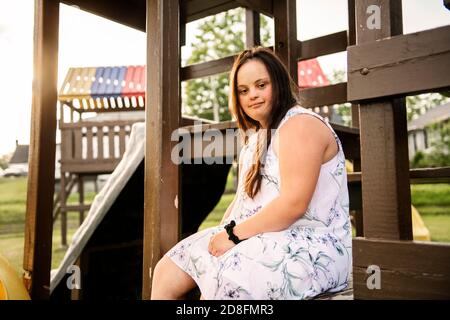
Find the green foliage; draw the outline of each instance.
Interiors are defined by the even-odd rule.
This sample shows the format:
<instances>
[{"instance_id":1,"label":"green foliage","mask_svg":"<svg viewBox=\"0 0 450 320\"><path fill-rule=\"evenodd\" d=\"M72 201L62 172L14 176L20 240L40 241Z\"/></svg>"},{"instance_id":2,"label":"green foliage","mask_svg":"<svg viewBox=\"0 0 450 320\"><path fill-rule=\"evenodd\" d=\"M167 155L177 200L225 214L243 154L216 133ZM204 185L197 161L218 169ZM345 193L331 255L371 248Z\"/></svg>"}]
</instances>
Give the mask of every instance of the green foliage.
<instances>
[{"instance_id":1,"label":"green foliage","mask_svg":"<svg viewBox=\"0 0 450 320\"><path fill-rule=\"evenodd\" d=\"M344 125L349 126L351 125L351 103L346 103L342 104L339 104L335 109L335 110L341 117L344 124ZM330 83L335 84L339 83L346 82L346 73L344 70L340 70L334 69L332 74L329 78Z\"/></svg>"},{"instance_id":2,"label":"green foliage","mask_svg":"<svg viewBox=\"0 0 450 320\"><path fill-rule=\"evenodd\" d=\"M8 167L9 163L9 159L11 158L11 154L7 155L4 155L0 156L0 168L2 169L6 169Z\"/></svg>"},{"instance_id":3,"label":"green foliage","mask_svg":"<svg viewBox=\"0 0 450 320\"><path fill-rule=\"evenodd\" d=\"M418 151L414 156L409 165L413 168L436 167L450 166L450 122L448 121L445 123L436 124L430 127L431 130L435 130L439 132L440 139L431 143L430 149L425 152L423 151Z\"/></svg>"},{"instance_id":4,"label":"green foliage","mask_svg":"<svg viewBox=\"0 0 450 320\"><path fill-rule=\"evenodd\" d=\"M438 93L429 93L413 96L407 96L406 98L407 114L408 120L414 119L425 113L431 109L437 106L450 102L450 99Z\"/></svg>"},{"instance_id":5,"label":"green foliage","mask_svg":"<svg viewBox=\"0 0 450 320\"><path fill-rule=\"evenodd\" d=\"M203 19L201 25L197 26L200 32L195 38L192 54L187 61L188 65L217 59L235 54L244 49L245 11L243 8L237 8ZM228 108L229 77L227 73L217 75L198 79L189 80L185 84L185 92L183 108L183 114L211 120L220 121L232 120ZM262 44L265 45L271 40L271 33L268 27L270 22L261 15L261 32Z\"/></svg>"}]
</instances>

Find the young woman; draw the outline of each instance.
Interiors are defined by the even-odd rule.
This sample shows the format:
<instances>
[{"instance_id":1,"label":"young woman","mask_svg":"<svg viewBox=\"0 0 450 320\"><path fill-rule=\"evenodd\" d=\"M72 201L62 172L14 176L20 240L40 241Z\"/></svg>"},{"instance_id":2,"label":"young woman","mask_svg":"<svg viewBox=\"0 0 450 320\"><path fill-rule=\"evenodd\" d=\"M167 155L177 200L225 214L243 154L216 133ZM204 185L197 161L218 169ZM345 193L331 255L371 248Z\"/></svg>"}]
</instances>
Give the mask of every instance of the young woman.
<instances>
[{"instance_id":1,"label":"young woman","mask_svg":"<svg viewBox=\"0 0 450 320\"><path fill-rule=\"evenodd\" d=\"M345 161L341 143L329 124L316 114L297 105L296 93L297 89L283 64L271 51L261 48L255 48L241 53L235 61L230 78L230 107L242 131L254 129L255 133L246 138L240 154L240 173L238 189L219 226L200 231L177 244L163 257L154 270L152 289L152 299L178 299L198 284L204 299L307 299L324 292L335 292L344 289L348 284L352 261L351 248L351 230Z\"/></svg>"}]
</instances>

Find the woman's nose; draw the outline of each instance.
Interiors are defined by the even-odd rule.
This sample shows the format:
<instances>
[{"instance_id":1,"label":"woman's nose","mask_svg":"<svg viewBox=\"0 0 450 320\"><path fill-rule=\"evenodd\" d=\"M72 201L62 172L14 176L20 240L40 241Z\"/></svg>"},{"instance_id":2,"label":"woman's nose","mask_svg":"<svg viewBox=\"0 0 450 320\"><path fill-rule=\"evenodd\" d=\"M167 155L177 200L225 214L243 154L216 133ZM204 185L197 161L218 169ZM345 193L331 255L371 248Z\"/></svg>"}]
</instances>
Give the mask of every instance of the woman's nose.
<instances>
[{"instance_id":1,"label":"woman's nose","mask_svg":"<svg viewBox=\"0 0 450 320\"><path fill-rule=\"evenodd\" d=\"M256 89L250 89L249 91L249 95L251 99L254 99L258 97L258 93Z\"/></svg>"}]
</instances>

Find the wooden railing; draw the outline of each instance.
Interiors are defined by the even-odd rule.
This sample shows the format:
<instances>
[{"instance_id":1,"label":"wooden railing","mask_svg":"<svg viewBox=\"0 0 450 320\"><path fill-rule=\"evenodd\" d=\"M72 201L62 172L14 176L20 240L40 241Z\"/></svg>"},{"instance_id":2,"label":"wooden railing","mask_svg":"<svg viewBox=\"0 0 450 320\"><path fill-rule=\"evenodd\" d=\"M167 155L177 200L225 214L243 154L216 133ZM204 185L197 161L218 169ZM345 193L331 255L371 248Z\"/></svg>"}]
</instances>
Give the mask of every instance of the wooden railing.
<instances>
[{"instance_id":1,"label":"wooden railing","mask_svg":"<svg viewBox=\"0 0 450 320\"><path fill-rule=\"evenodd\" d=\"M61 172L84 173L107 173L112 172L122 157L131 131L132 124L136 122L135 120L123 120L119 121L91 122L64 123L60 124L61 134Z\"/></svg>"}]
</instances>

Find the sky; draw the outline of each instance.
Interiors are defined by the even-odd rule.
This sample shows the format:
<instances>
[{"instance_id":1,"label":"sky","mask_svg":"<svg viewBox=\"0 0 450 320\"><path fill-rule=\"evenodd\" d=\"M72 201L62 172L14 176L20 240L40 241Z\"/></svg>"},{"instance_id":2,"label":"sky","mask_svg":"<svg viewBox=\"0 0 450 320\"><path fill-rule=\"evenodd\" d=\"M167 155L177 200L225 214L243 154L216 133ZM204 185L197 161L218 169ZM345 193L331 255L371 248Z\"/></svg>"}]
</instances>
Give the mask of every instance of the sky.
<instances>
[{"instance_id":1,"label":"sky","mask_svg":"<svg viewBox=\"0 0 450 320\"><path fill-rule=\"evenodd\" d=\"M31 94L33 74L33 34L34 0L0 0L0 156L14 151L16 140L21 144L28 144L30 138ZM60 87L65 75L70 67L136 65L146 64L146 36L143 32L118 24L69 6L61 5L60 12L58 89ZM306 40L347 29L347 0L297 0L297 32L299 40ZM450 24L450 12L443 7L442 0L403 0L403 14L404 34ZM338 54L318 58L325 73L329 75L335 70L346 70L346 53ZM195 23L188 25L187 35L195 34ZM189 46L181 49L184 55L189 54Z\"/></svg>"}]
</instances>

